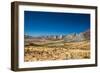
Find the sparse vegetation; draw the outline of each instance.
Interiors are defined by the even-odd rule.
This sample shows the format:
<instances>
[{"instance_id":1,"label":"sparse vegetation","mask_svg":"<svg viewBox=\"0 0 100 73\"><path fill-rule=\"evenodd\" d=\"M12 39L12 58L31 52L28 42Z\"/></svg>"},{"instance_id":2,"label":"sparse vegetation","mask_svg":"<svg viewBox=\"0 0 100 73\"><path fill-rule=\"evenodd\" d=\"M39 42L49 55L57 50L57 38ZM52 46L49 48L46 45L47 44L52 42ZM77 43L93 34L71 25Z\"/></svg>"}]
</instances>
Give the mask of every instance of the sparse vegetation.
<instances>
[{"instance_id":1,"label":"sparse vegetation","mask_svg":"<svg viewBox=\"0 0 100 73\"><path fill-rule=\"evenodd\" d=\"M65 42L58 43L60 42L52 43L48 43L40 45L32 43L28 44L30 45L25 46L25 54L24 58L25 62L33 61L37 61L52 60L61 60L76 59L89 59L90 57L90 45L89 41L83 41L81 42L73 42L63 43Z\"/></svg>"}]
</instances>

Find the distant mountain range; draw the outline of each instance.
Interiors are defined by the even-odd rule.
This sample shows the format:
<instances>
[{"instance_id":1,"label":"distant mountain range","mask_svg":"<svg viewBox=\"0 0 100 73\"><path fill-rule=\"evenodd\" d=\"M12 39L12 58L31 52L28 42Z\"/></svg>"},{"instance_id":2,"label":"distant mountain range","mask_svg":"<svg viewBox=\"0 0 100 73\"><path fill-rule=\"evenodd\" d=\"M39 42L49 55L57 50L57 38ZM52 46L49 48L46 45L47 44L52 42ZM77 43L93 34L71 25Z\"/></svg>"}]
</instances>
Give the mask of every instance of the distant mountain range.
<instances>
[{"instance_id":1,"label":"distant mountain range","mask_svg":"<svg viewBox=\"0 0 100 73\"><path fill-rule=\"evenodd\" d=\"M59 40L63 40L65 42L78 42L86 40L90 40L90 30L87 30L87 31L79 33L80 34L74 33L73 33L65 35L57 35L43 36L35 37L27 35L24 35L25 40L26 40L30 41L28 40L33 41L43 42L49 40L55 41Z\"/></svg>"},{"instance_id":2,"label":"distant mountain range","mask_svg":"<svg viewBox=\"0 0 100 73\"><path fill-rule=\"evenodd\" d=\"M79 33L81 34L73 33L65 36L64 39L66 42L78 42L86 40L90 40L90 30L88 30L84 32Z\"/></svg>"}]
</instances>

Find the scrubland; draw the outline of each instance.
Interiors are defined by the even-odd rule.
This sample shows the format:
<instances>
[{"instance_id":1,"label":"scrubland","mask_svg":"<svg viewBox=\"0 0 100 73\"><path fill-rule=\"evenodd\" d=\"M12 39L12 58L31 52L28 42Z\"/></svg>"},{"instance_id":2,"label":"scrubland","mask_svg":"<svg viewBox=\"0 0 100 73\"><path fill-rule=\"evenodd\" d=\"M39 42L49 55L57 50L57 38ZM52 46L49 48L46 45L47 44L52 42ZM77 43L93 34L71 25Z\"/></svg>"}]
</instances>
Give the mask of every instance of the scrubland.
<instances>
[{"instance_id":1,"label":"scrubland","mask_svg":"<svg viewBox=\"0 0 100 73\"><path fill-rule=\"evenodd\" d=\"M40 45L33 45L35 44L31 45L33 44L25 46L24 51L24 61L27 62L38 61L53 60L63 60L78 59L89 59L90 57L90 45L89 41L83 41L81 42L70 42L64 43L66 42L57 43L56 41L56 43Z\"/></svg>"}]
</instances>

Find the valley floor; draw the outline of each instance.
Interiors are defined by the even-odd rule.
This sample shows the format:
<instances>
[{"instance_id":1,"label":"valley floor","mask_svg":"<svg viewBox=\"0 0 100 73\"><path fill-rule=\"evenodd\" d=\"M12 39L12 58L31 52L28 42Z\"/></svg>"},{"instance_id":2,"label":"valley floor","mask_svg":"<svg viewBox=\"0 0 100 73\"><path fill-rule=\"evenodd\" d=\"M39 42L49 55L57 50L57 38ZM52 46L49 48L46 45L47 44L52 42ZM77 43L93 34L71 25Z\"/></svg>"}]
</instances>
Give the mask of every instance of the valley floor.
<instances>
[{"instance_id":1,"label":"valley floor","mask_svg":"<svg viewBox=\"0 0 100 73\"><path fill-rule=\"evenodd\" d=\"M34 45L26 46L25 47L24 61L27 62L38 61L53 60L62 60L77 59L89 59L90 57L90 45L89 41L84 41L80 42L76 42L62 43L49 44L37 46Z\"/></svg>"}]
</instances>

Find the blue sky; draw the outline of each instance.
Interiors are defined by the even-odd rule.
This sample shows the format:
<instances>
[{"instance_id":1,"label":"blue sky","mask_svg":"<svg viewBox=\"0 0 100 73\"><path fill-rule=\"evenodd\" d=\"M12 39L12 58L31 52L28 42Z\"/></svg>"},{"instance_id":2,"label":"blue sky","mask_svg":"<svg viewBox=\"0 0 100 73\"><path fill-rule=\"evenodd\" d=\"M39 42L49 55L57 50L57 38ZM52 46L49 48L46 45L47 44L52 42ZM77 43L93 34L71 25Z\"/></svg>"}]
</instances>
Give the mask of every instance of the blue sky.
<instances>
[{"instance_id":1,"label":"blue sky","mask_svg":"<svg viewBox=\"0 0 100 73\"><path fill-rule=\"evenodd\" d=\"M72 33L78 33L83 32L89 29L90 29L90 14L81 14L77 13L79 14L75 13L63 13L49 12L45 12L29 11L24 11L24 34L30 35L33 36L38 36L53 35L60 35L60 34L64 35Z\"/></svg>"}]
</instances>

